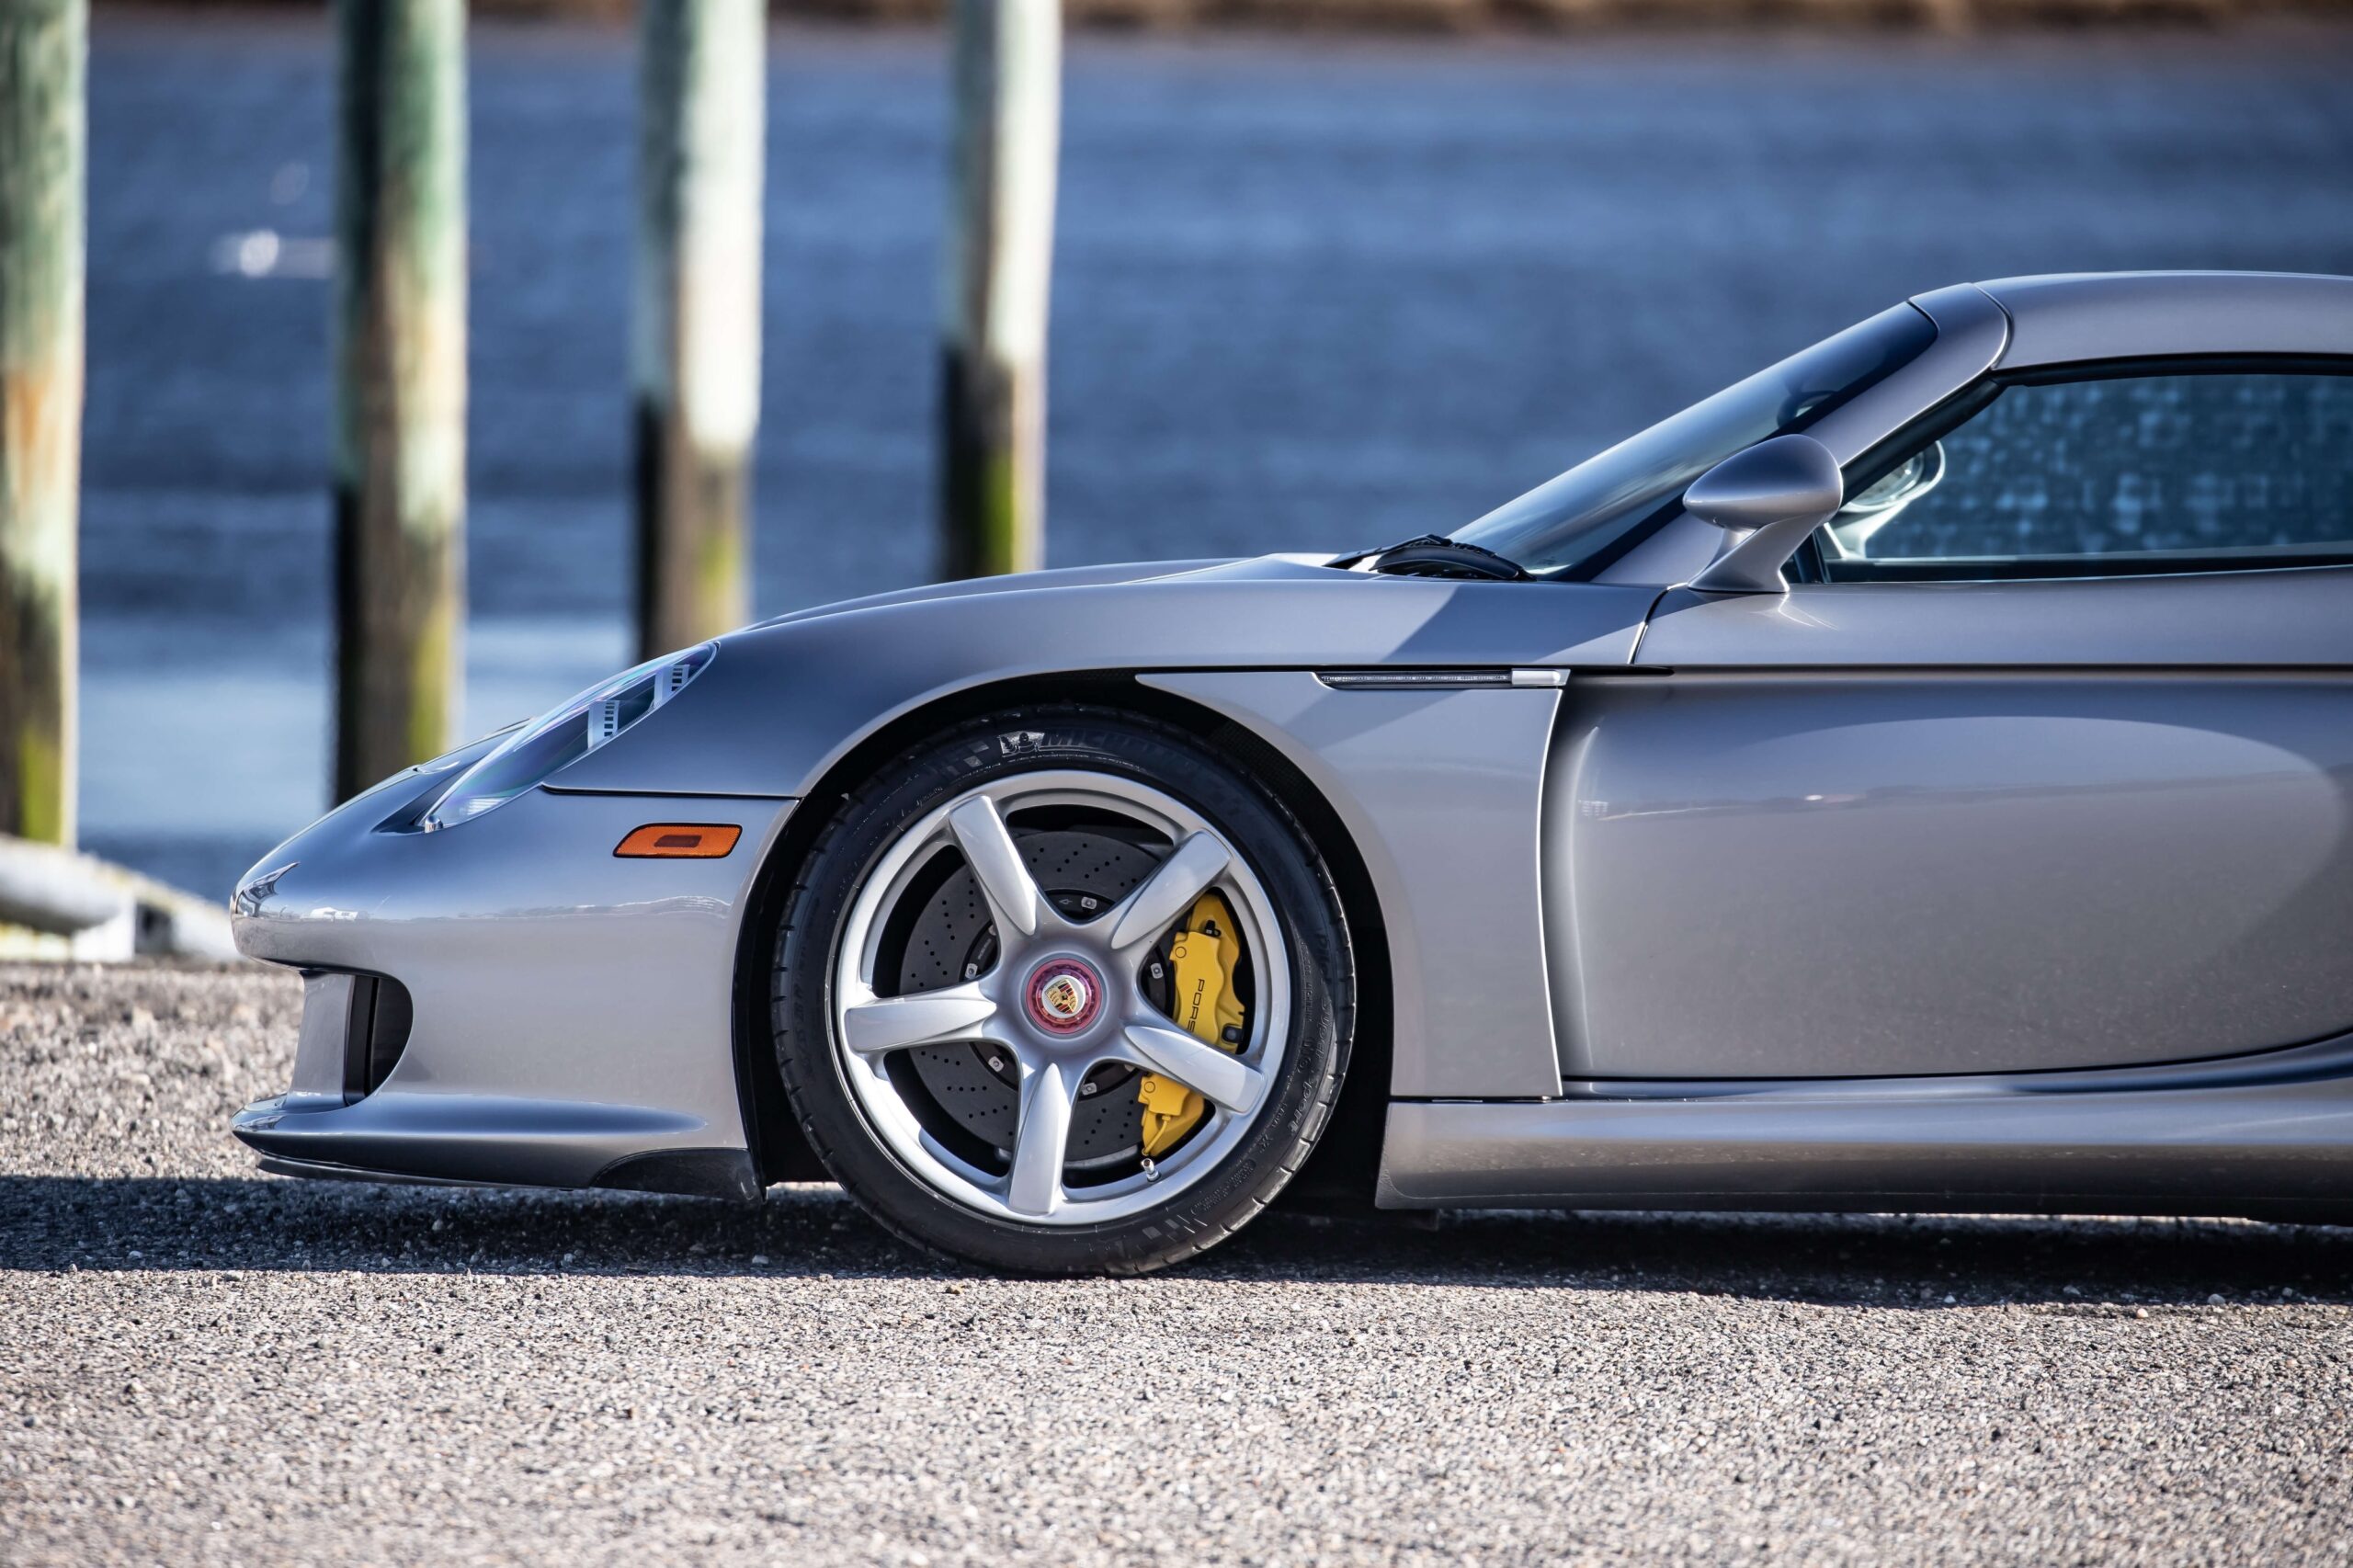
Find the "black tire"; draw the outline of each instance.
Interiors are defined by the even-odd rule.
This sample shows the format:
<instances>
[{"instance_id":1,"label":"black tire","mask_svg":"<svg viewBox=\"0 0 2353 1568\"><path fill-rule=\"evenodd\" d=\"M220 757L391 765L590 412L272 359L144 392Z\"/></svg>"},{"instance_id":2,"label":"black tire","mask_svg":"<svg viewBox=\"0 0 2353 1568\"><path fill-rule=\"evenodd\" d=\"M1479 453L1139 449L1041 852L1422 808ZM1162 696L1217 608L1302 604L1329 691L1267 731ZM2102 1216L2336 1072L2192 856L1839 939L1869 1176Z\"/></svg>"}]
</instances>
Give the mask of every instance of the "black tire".
<instances>
[{"instance_id":1,"label":"black tire","mask_svg":"<svg viewBox=\"0 0 2353 1568\"><path fill-rule=\"evenodd\" d=\"M899 756L845 800L811 846L785 903L775 956L772 1020L779 1068L801 1131L828 1172L884 1226L914 1244L999 1269L1048 1275L1137 1274L1165 1267L1212 1246L1262 1211L1304 1163L1332 1115L1347 1063L1353 1012L1353 969L1345 918L1330 875L1304 833L1276 795L1181 729L1106 709L1059 704L1005 711L961 725ZM1157 1208L1097 1225L1025 1225L983 1213L946 1197L908 1170L871 1130L843 1076L831 1034L835 953L850 904L874 863L912 823L967 789L1012 774L1073 767L1125 776L1176 796L1217 826L1249 863L1275 906L1291 961L1291 1032L1274 1082L1245 1136L1217 1165Z\"/></svg>"}]
</instances>

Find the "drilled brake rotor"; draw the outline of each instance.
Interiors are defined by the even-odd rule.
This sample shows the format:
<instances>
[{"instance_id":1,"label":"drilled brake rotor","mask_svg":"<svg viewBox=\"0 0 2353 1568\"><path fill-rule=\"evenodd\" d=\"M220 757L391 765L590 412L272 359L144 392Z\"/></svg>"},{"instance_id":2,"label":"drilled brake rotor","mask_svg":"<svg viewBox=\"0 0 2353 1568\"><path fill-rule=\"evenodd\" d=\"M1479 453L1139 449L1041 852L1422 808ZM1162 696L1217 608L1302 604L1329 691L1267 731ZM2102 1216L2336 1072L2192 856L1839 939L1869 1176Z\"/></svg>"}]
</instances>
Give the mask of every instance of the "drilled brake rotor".
<instances>
[{"instance_id":1,"label":"drilled brake rotor","mask_svg":"<svg viewBox=\"0 0 2353 1568\"><path fill-rule=\"evenodd\" d=\"M1034 881L1068 918L1085 922L1111 908L1160 863L1137 844L1111 834L1075 829L1017 835L1017 843ZM899 994L945 988L985 971L995 960L995 940L985 904L970 869L959 866L916 913L908 929L897 978ZM1017 1074L1009 1053L986 1045L956 1044L915 1049L906 1053L915 1077L942 1112L965 1132L1006 1158L1013 1145L1018 1113ZM1089 1073L1073 1111L1066 1168L1076 1171L1132 1165L1141 1155L1143 1108L1135 1091L1138 1068L1107 1062ZM1168 1004L1165 955L1159 954L1143 978L1147 996L1159 1006Z\"/></svg>"}]
</instances>

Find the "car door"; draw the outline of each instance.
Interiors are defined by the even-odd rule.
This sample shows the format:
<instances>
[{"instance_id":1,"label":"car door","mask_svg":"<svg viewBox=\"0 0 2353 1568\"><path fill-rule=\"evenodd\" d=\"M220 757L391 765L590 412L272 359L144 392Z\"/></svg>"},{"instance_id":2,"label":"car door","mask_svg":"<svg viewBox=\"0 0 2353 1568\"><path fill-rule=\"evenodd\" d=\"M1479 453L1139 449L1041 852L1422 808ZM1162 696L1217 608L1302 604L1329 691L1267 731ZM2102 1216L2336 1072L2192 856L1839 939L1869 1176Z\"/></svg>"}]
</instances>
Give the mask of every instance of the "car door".
<instances>
[{"instance_id":1,"label":"car door","mask_svg":"<svg viewBox=\"0 0 2353 1568\"><path fill-rule=\"evenodd\" d=\"M1626 676L1577 684L1548 771L1545 862L1549 964L1565 1077L1732 1078L2006 1073L2118 1066L2259 1052L2353 1028L2353 361L2211 360L2063 366L1993 381L1847 472L1848 507L1813 540L1786 595L1665 594Z\"/></svg>"}]
</instances>

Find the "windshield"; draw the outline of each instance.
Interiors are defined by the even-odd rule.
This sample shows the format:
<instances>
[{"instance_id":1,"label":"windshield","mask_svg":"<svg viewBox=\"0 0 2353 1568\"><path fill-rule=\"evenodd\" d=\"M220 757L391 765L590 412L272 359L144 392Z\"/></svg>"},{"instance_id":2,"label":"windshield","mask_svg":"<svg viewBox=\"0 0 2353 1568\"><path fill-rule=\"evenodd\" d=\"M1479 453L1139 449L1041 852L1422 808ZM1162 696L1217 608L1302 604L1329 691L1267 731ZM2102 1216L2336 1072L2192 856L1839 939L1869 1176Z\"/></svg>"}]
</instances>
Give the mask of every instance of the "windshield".
<instances>
[{"instance_id":1,"label":"windshield","mask_svg":"<svg viewBox=\"0 0 2353 1568\"><path fill-rule=\"evenodd\" d=\"M1496 552L1536 574L1560 574L1579 565L1676 500L1691 482L1725 457L1774 435L1802 427L1866 390L1922 352L1936 337L1935 326L1923 312L1906 303L1895 306L1726 389L1585 461L1453 533L1454 540Z\"/></svg>"}]
</instances>

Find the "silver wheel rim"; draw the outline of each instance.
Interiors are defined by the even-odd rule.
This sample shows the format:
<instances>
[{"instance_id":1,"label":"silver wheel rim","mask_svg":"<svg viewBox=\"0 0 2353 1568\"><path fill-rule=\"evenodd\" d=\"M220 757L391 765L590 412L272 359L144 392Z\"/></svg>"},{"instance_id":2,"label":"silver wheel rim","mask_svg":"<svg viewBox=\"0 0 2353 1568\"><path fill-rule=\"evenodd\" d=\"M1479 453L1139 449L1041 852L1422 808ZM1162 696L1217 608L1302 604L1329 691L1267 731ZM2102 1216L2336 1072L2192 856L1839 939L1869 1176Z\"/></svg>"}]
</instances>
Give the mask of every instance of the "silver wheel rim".
<instances>
[{"instance_id":1,"label":"silver wheel rim","mask_svg":"<svg viewBox=\"0 0 2353 1568\"><path fill-rule=\"evenodd\" d=\"M1272 902L1235 846L1200 813L1165 792L1124 778L1079 769L1018 774L964 791L907 827L878 860L852 903L835 957L832 1016L835 1063L874 1136L917 1180L962 1207L1023 1225L1065 1227L1113 1221L1164 1204L1199 1181L1245 1138L1271 1095L1289 1040L1289 960ZM980 888L997 936L995 963L965 983L904 995L879 995L876 971L884 926L916 871L945 848L960 853ZM1070 1117L1087 1073L1103 1062L1121 1062L1186 1085L1207 1101L1206 1118L1178 1146L1131 1175L1069 1189L1063 1182ZM1252 963L1257 990L1242 1048L1231 1052L1196 1038L1150 1002L1140 976L1155 946L1209 891L1224 896ZM1065 917L1034 881L1015 842L1023 811L1072 804L1106 812L1145 828L1165 846L1158 866L1109 911L1080 923ZM889 1060L899 1051L970 1041L1009 1051L1019 1082L1015 1142L1005 1172L993 1172L958 1154L927 1130L890 1074Z\"/></svg>"}]
</instances>

